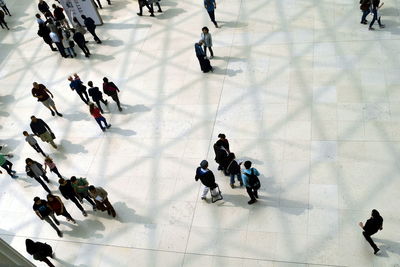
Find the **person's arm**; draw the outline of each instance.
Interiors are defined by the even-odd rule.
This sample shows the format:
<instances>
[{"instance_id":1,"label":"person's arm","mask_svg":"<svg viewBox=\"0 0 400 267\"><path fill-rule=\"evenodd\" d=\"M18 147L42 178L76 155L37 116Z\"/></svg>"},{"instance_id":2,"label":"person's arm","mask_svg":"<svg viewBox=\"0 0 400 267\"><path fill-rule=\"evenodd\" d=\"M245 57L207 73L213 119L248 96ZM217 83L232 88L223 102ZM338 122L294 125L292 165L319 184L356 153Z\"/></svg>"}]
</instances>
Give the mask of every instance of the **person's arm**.
<instances>
[{"instance_id":1,"label":"person's arm","mask_svg":"<svg viewBox=\"0 0 400 267\"><path fill-rule=\"evenodd\" d=\"M359 226L363 229L364 229L364 224L361 222L359 222Z\"/></svg>"},{"instance_id":2,"label":"person's arm","mask_svg":"<svg viewBox=\"0 0 400 267\"><path fill-rule=\"evenodd\" d=\"M37 120L42 122L40 123L43 123L46 129L51 133L52 132L50 128L44 121L40 119L41 120Z\"/></svg>"},{"instance_id":3,"label":"person's arm","mask_svg":"<svg viewBox=\"0 0 400 267\"><path fill-rule=\"evenodd\" d=\"M50 94L51 98L54 98L53 94L45 87L44 90Z\"/></svg>"},{"instance_id":4,"label":"person's arm","mask_svg":"<svg viewBox=\"0 0 400 267\"><path fill-rule=\"evenodd\" d=\"M260 174L258 170L254 168L254 173L256 176L260 176Z\"/></svg>"},{"instance_id":5,"label":"person's arm","mask_svg":"<svg viewBox=\"0 0 400 267\"><path fill-rule=\"evenodd\" d=\"M216 1L215 0L213 2L215 10L217 8Z\"/></svg>"}]
</instances>

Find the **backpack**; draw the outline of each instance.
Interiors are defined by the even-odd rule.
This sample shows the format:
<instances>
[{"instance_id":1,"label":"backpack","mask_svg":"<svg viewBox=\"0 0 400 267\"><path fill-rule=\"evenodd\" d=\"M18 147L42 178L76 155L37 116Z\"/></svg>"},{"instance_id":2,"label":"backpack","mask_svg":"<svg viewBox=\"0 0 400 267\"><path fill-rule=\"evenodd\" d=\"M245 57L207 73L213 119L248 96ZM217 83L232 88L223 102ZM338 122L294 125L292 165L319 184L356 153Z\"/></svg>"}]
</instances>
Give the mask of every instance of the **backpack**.
<instances>
[{"instance_id":1,"label":"backpack","mask_svg":"<svg viewBox=\"0 0 400 267\"><path fill-rule=\"evenodd\" d=\"M261 186L259 178L254 174L254 170L252 167L251 172L251 174L245 173L244 173L248 178L248 185L253 189L258 190L260 187Z\"/></svg>"}]
</instances>

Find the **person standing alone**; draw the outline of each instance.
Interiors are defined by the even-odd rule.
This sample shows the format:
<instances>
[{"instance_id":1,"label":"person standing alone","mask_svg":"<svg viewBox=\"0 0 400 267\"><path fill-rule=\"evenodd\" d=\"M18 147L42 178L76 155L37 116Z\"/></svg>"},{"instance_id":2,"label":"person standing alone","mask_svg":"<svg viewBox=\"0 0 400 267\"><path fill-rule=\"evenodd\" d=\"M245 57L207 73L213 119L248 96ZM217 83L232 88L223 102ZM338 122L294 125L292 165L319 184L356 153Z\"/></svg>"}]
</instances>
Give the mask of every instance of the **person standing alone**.
<instances>
[{"instance_id":1,"label":"person standing alone","mask_svg":"<svg viewBox=\"0 0 400 267\"><path fill-rule=\"evenodd\" d=\"M89 32L93 35L95 41L99 44L103 43L102 42L97 36L95 31L96 27L95 23L93 19L89 17L84 16L86 15L81 15L82 19L84 20L84 24Z\"/></svg>"},{"instance_id":2,"label":"person standing alone","mask_svg":"<svg viewBox=\"0 0 400 267\"><path fill-rule=\"evenodd\" d=\"M64 116L60 113L59 113L57 109L53 100L54 96L53 95L43 84L38 84L37 82L33 82L33 87L31 91L33 97L37 98L37 101L40 102L51 111L52 116L56 116L54 115L56 114L61 117Z\"/></svg>"},{"instance_id":3,"label":"person standing alone","mask_svg":"<svg viewBox=\"0 0 400 267\"><path fill-rule=\"evenodd\" d=\"M378 232L378 231L383 229L383 218L382 218L377 210L373 209L371 213L371 218L366 221L365 225L361 222L359 222L359 226L364 230L363 235L367 242L370 244L374 251L374 254L377 254L380 250L373 241L371 237L373 235Z\"/></svg>"},{"instance_id":4,"label":"person standing alone","mask_svg":"<svg viewBox=\"0 0 400 267\"><path fill-rule=\"evenodd\" d=\"M250 198L250 201L248 201L249 206L250 205L256 202L258 197L258 190L260 187L260 182L258 178L260 174L257 169L251 167L253 162L249 161L245 161L244 164L245 170L243 171L242 180L245 186L246 186L246 190Z\"/></svg>"}]
</instances>

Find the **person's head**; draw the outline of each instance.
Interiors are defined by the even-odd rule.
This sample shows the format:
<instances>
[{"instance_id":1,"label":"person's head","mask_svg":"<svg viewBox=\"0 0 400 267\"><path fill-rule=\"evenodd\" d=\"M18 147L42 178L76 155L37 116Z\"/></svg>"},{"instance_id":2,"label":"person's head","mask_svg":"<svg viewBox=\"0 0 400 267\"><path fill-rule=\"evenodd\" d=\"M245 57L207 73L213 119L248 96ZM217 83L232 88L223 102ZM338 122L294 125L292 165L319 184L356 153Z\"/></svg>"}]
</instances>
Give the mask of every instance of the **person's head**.
<instances>
[{"instance_id":1,"label":"person's head","mask_svg":"<svg viewBox=\"0 0 400 267\"><path fill-rule=\"evenodd\" d=\"M85 15L81 15L82 20L83 19L86 19L86 16Z\"/></svg>"},{"instance_id":2,"label":"person's head","mask_svg":"<svg viewBox=\"0 0 400 267\"><path fill-rule=\"evenodd\" d=\"M210 32L209 31L208 27L203 27L202 30L202 32L206 34L206 33Z\"/></svg>"},{"instance_id":3,"label":"person's head","mask_svg":"<svg viewBox=\"0 0 400 267\"><path fill-rule=\"evenodd\" d=\"M36 197L35 196L33 200L35 204L40 204L41 202L40 198L37 196Z\"/></svg>"},{"instance_id":4,"label":"person's head","mask_svg":"<svg viewBox=\"0 0 400 267\"><path fill-rule=\"evenodd\" d=\"M244 162L244 166L246 169L250 169L252 165L252 162L250 161L246 161Z\"/></svg>"},{"instance_id":5,"label":"person's head","mask_svg":"<svg viewBox=\"0 0 400 267\"><path fill-rule=\"evenodd\" d=\"M51 157L47 156L45 159L45 162L50 163L54 162L53 161Z\"/></svg>"},{"instance_id":6,"label":"person's head","mask_svg":"<svg viewBox=\"0 0 400 267\"><path fill-rule=\"evenodd\" d=\"M380 213L375 209L373 209L371 213L371 216L374 218L379 218L380 217Z\"/></svg>"},{"instance_id":7,"label":"person's head","mask_svg":"<svg viewBox=\"0 0 400 267\"><path fill-rule=\"evenodd\" d=\"M33 86L36 90L37 89L39 88L39 84L37 82L33 82Z\"/></svg>"},{"instance_id":8,"label":"person's head","mask_svg":"<svg viewBox=\"0 0 400 267\"><path fill-rule=\"evenodd\" d=\"M92 192L96 192L96 190L94 186L92 185L89 186L89 191Z\"/></svg>"},{"instance_id":9,"label":"person's head","mask_svg":"<svg viewBox=\"0 0 400 267\"><path fill-rule=\"evenodd\" d=\"M69 81L73 81L73 80L72 76L69 76L68 79Z\"/></svg>"},{"instance_id":10,"label":"person's head","mask_svg":"<svg viewBox=\"0 0 400 267\"><path fill-rule=\"evenodd\" d=\"M58 181L60 185L65 185L67 182L65 179L61 178L58 180Z\"/></svg>"},{"instance_id":11,"label":"person's head","mask_svg":"<svg viewBox=\"0 0 400 267\"><path fill-rule=\"evenodd\" d=\"M106 77L104 77L103 80L104 83L108 83L108 78Z\"/></svg>"},{"instance_id":12,"label":"person's head","mask_svg":"<svg viewBox=\"0 0 400 267\"><path fill-rule=\"evenodd\" d=\"M53 4L52 7L55 8L57 7L56 4Z\"/></svg>"},{"instance_id":13,"label":"person's head","mask_svg":"<svg viewBox=\"0 0 400 267\"><path fill-rule=\"evenodd\" d=\"M79 77L77 73L75 73L72 75L76 78L80 78Z\"/></svg>"},{"instance_id":14,"label":"person's head","mask_svg":"<svg viewBox=\"0 0 400 267\"><path fill-rule=\"evenodd\" d=\"M35 242L30 239L26 239L25 241L26 247L27 252L31 255L35 254L37 250L36 249Z\"/></svg>"},{"instance_id":15,"label":"person's head","mask_svg":"<svg viewBox=\"0 0 400 267\"><path fill-rule=\"evenodd\" d=\"M76 183L77 182L77 178L75 176L71 176L70 180L72 184L73 183Z\"/></svg>"},{"instance_id":16,"label":"person's head","mask_svg":"<svg viewBox=\"0 0 400 267\"><path fill-rule=\"evenodd\" d=\"M23 135L26 136L28 136L29 135L27 131L23 131Z\"/></svg>"},{"instance_id":17,"label":"person's head","mask_svg":"<svg viewBox=\"0 0 400 267\"><path fill-rule=\"evenodd\" d=\"M25 163L26 161L26 164L30 166L31 165L35 162L30 158L26 158Z\"/></svg>"},{"instance_id":18,"label":"person's head","mask_svg":"<svg viewBox=\"0 0 400 267\"><path fill-rule=\"evenodd\" d=\"M47 200L49 201L53 201L55 199L54 195L50 194L47 195Z\"/></svg>"},{"instance_id":19,"label":"person's head","mask_svg":"<svg viewBox=\"0 0 400 267\"><path fill-rule=\"evenodd\" d=\"M93 87L93 82L92 81L88 81L88 86Z\"/></svg>"},{"instance_id":20,"label":"person's head","mask_svg":"<svg viewBox=\"0 0 400 267\"><path fill-rule=\"evenodd\" d=\"M208 167L208 161L206 160L202 160L200 164L200 167L203 169L207 169Z\"/></svg>"},{"instance_id":21,"label":"person's head","mask_svg":"<svg viewBox=\"0 0 400 267\"><path fill-rule=\"evenodd\" d=\"M198 44L201 45L205 44L204 43L204 41L203 40L199 40Z\"/></svg>"},{"instance_id":22,"label":"person's head","mask_svg":"<svg viewBox=\"0 0 400 267\"><path fill-rule=\"evenodd\" d=\"M37 19L41 18L41 15L37 13L35 16L37 17L35 18L39 18Z\"/></svg>"},{"instance_id":23,"label":"person's head","mask_svg":"<svg viewBox=\"0 0 400 267\"><path fill-rule=\"evenodd\" d=\"M226 139L226 138L225 134L220 133L218 136L218 138L222 139Z\"/></svg>"},{"instance_id":24,"label":"person's head","mask_svg":"<svg viewBox=\"0 0 400 267\"><path fill-rule=\"evenodd\" d=\"M31 120L32 122L36 122L37 120L38 119L34 116L31 116Z\"/></svg>"}]
</instances>

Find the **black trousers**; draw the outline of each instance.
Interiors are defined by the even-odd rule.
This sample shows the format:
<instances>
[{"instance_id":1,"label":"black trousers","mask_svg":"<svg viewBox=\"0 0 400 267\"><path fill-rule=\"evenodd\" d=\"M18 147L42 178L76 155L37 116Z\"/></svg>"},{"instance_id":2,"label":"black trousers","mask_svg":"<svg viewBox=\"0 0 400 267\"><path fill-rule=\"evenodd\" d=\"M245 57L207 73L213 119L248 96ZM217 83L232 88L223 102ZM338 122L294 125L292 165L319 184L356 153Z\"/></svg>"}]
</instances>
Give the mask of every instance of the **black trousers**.
<instances>
[{"instance_id":1,"label":"black trousers","mask_svg":"<svg viewBox=\"0 0 400 267\"><path fill-rule=\"evenodd\" d=\"M50 194L51 192L47 185L46 185L40 177L35 177L37 176L33 177L44 189L46 192ZM47 177L44 175L41 176L46 180L44 181L49 181Z\"/></svg>"},{"instance_id":2,"label":"black trousers","mask_svg":"<svg viewBox=\"0 0 400 267\"><path fill-rule=\"evenodd\" d=\"M54 169L50 169L50 171L55 173L59 178L63 178L62 177L57 168L57 167L52 168Z\"/></svg>"},{"instance_id":3,"label":"black trousers","mask_svg":"<svg viewBox=\"0 0 400 267\"><path fill-rule=\"evenodd\" d=\"M158 8L158 12L162 12L161 6L160 6L159 2L155 2L155 4ZM154 7L152 3L151 6L151 7L154 12Z\"/></svg>"},{"instance_id":4,"label":"black trousers","mask_svg":"<svg viewBox=\"0 0 400 267\"><path fill-rule=\"evenodd\" d=\"M59 214L67 218L68 219L73 220L72 216L69 214L65 207L64 206L64 210L63 213Z\"/></svg>"},{"instance_id":5,"label":"black trousers","mask_svg":"<svg viewBox=\"0 0 400 267\"><path fill-rule=\"evenodd\" d=\"M2 5L2 8L5 13L6 14L10 16L11 16L10 12L5 4L3 7Z\"/></svg>"},{"instance_id":6,"label":"black trousers","mask_svg":"<svg viewBox=\"0 0 400 267\"><path fill-rule=\"evenodd\" d=\"M68 196L69 200L71 200L78 208L79 209L83 212L84 212L84 210L80 203L79 202L79 201L76 197L75 195L72 195Z\"/></svg>"},{"instance_id":7,"label":"black trousers","mask_svg":"<svg viewBox=\"0 0 400 267\"><path fill-rule=\"evenodd\" d=\"M103 113L103 109L101 107L100 102L102 102L105 106L107 102L102 98L100 99L95 101L96 104L99 109L100 109L101 113Z\"/></svg>"},{"instance_id":8,"label":"black trousers","mask_svg":"<svg viewBox=\"0 0 400 267\"><path fill-rule=\"evenodd\" d=\"M205 55L207 56L207 47L209 49L211 56L215 56L214 55L212 48L213 47L210 47L204 46Z\"/></svg>"},{"instance_id":9,"label":"black trousers","mask_svg":"<svg viewBox=\"0 0 400 267\"><path fill-rule=\"evenodd\" d=\"M378 250L378 247L376 245L373 241L370 234L369 234L364 231L363 234L368 243L369 243L374 250L374 251Z\"/></svg>"},{"instance_id":10,"label":"black trousers","mask_svg":"<svg viewBox=\"0 0 400 267\"><path fill-rule=\"evenodd\" d=\"M4 21L6 20L0 19L0 25L4 30L4 26L8 29L9 29L7 23Z\"/></svg>"},{"instance_id":11,"label":"black trousers","mask_svg":"<svg viewBox=\"0 0 400 267\"><path fill-rule=\"evenodd\" d=\"M139 13L142 14L143 12L143 6L146 6L151 14L155 13L154 12L152 5L150 5L146 2L148 1L144 1L140 0L138 1L139 5Z\"/></svg>"},{"instance_id":12,"label":"black trousers","mask_svg":"<svg viewBox=\"0 0 400 267\"><path fill-rule=\"evenodd\" d=\"M84 198L85 199L94 207L96 207L96 205L94 201L92 200L87 192L83 193L78 193L79 197L82 199Z\"/></svg>"},{"instance_id":13,"label":"black trousers","mask_svg":"<svg viewBox=\"0 0 400 267\"><path fill-rule=\"evenodd\" d=\"M251 199L252 200L256 200L256 198L258 195L258 194L257 190L249 187L246 187L246 190L248 194Z\"/></svg>"},{"instance_id":14,"label":"black trousers","mask_svg":"<svg viewBox=\"0 0 400 267\"><path fill-rule=\"evenodd\" d=\"M5 169L10 176L13 176L12 172L12 168L13 164L10 161L6 160L6 162L2 165L0 166Z\"/></svg>"},{"instance_id":15,"label":"black trousers","mask_svg":"<svg viewBox=\"0 0 400 267\"><path fill-rule=\"evenodd\" d=\"M121 109L120 103L119 99L118 94L116 91L115 94L111 95L112 99L116 102L119 109Z\"/></svg>"},{"instance_id":16,"label":"black trousers","mask_svg":"<svg viewBox=\"0 0 400 267\"><path fill-rule=\"evenodd\" d=\"M76 91L82 100L85 104L88 104L89 101L89 97L86 90L76 90Z\"/></svg>"},{"instance_id":17,"label":"black trousers","mask_svg":"<svg viewBox=\"0 0 400 267\"><path fill-rule=\"evenodd\" d=\"M214 10L212 11L207 11L211 20L217 28L217 26L218 26L216 21L215 20L215 15Z\"/></svg>"},{"instance_id":18,"label":"black trousers","mask_svg":"<svg viewBox=\"0 0 400 267\"><path fill-rule=\"evenodd\" d=\"M37 150L37 152L42 154L42 155L46 157L47 156L43 151L37 142L35 145L31 145L33 149L34 148L36 152Z\"/></svg>"},{"instance_id":19,"label":"black trousers","mask_svg":"<svg viewBox=\"0 0 400 267\"><path fill-rule=\"evenodd\" d=\"M78 45L80 49L84 52L85 56L91 55L90 54L90 52L88 48L85 43L81 44L78 43L77 45Z\"/></svg>"},{"instance_id":20,"label":"black trousers","mask_svg":"<svg viewBox=\"0 0 400 267\"><path fill-rule=\"evenodd\" d=\"M55 42L55 44L57 47L57 48L62 56L65 57L67 57L67 54L66 56L64 45L63 47L62 43L58 42Z\"/></svg>"},{"instance_id":21,"label":"black trousers","mask_svg":"<svg viewBox=\"0 0 400 267\"><path fill-rule=\"evenodd\" d=\"M100 41L101 43L101 41L98 36L97 36L95 32L95 28L91 28L89 29L90 28L86 29L91 33L94 38L95 41L99 43Z\"/></svg>"}]
</instances>

